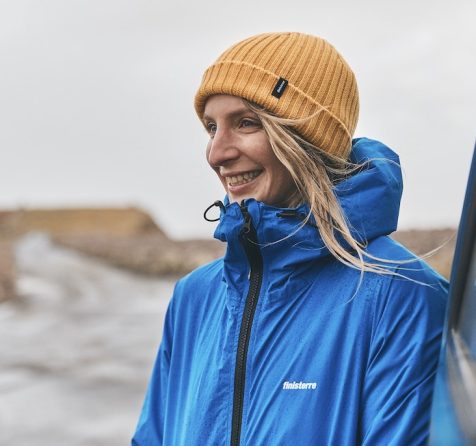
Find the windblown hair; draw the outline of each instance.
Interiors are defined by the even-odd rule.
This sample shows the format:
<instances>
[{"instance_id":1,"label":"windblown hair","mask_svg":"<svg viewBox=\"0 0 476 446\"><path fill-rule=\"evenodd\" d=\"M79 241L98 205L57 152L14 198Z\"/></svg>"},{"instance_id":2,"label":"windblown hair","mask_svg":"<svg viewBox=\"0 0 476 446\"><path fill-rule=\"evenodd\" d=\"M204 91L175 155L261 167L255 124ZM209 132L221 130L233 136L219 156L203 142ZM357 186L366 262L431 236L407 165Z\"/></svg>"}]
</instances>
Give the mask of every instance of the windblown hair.
<instances>
[{"instance_id":1,"label":"windblown hair","mask_svg":"<svg viewBox=\"0 0 476 446\"><path fill-rule=\"evenodd\" d=\"M417 259L398 261L378 258L368 253L365 249L365 244L359 241L352 235L350 227L334 191L336 184L353 174L357 171L366 167L366 162L362 165L352 163L324 152L319 148L305 140L292 129L303 120L296 121L275 116L266 110L243 99L246 106L257 115L260 120L264 130L267 134L274 154L290 173L296 185L296 192L289 198L288 207L295 207L306 202L310 208L309 213L303 221L302 225L306 224L313 215L321 238L332 255L343 264L361 271L401 276L391 267Z\"/></svg>"}]
</instances>

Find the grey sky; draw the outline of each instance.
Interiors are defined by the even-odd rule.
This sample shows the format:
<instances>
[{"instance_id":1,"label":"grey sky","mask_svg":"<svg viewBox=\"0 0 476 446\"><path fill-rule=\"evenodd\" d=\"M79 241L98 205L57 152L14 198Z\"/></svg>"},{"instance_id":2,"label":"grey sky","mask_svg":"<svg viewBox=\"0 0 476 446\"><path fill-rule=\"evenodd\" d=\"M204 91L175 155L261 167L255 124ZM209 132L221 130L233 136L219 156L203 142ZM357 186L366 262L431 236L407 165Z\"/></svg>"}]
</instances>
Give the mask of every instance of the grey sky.
<instances>
[{"instance_id":1,"label":"grey sky","mask_svg":"<svg viewBox=\"0 0 476 446\"><path fill-rule=\"evenodd\" d=\"M475 1L463 0L455 2L439 1L287 1L278 0L227 2L213 0L205 2L122 0L0 0L0 145L2 152L0 167L0 207L33 206L140 205L150 212L172 237L210 236L214 226L201 220L204 207L224 195L220 185L204 159L206 136L193 112L193 95L205 68L228 46L250 35L268 31L291 30L320 35L330 41L342 53L357 74L361 97L361 113L356 135L379 139L399 152L406 176L400 228L457 225L475 136L476 98L475 90L476 58Z\"/></svg>"}]
</instances>

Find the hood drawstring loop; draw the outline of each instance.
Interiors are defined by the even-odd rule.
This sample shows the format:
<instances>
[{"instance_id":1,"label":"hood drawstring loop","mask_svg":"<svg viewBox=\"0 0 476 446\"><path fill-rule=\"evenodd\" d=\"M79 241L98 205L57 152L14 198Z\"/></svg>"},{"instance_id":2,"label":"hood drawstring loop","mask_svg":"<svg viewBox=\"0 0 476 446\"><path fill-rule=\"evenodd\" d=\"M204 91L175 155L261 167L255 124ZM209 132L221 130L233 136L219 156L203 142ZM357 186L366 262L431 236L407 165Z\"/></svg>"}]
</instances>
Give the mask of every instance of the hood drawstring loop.
<instances>
[{"instance_id":1,"label":"hood drawstring loop","mask_svg":"<svg viewBox=\"0 0 476 446\"><path fill-rule=\"evenodd\" d=\"M211 208L215 206L220 208L220 210L226 212L226 210L225 206L222 201L218 200L215 201L215 202L208 207L207 208L204 212L203 216L206 221L211 222L219 221L220 219L220 217L213 219L208 218L207 215Z\"/></svg>"}]
</instances>

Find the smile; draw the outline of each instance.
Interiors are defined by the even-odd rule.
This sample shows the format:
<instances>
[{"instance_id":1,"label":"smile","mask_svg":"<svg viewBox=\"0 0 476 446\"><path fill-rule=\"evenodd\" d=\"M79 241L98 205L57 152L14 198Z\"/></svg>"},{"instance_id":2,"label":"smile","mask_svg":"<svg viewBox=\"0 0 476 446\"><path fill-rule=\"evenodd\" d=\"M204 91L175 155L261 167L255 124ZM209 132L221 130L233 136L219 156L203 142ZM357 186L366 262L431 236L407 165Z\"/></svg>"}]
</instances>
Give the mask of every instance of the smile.
<instances>
[{"instance_id":1,"label":"smile","mask_svg":"<svg viewBox=\"0 0 476 446\"><path fill-rule=\"evenodd\" d=\"M229 186L237 186L245 184L250 182L253 180L263 172L260 170L256 170L254 171L246 172L246 173L234 176L227 176L226 178Z\"/></svg>"}]
</instances>

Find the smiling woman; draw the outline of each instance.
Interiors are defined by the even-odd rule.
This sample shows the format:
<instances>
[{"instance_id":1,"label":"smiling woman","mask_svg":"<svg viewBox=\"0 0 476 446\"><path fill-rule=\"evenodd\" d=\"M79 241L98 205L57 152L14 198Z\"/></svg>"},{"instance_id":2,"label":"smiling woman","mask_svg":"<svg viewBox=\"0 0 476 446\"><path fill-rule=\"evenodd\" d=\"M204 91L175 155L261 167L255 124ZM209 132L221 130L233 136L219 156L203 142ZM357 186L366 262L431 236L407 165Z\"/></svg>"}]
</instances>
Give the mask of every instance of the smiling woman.
<instances>
[{"instance_id":1,"label":"smiling woman","mask_svg":"<svg viewBox=\"0 0 476 446\"><path fill-rule=\"evenodd\" d=\"M195 98L195 108L209 135L206 157L227 192L224 202L217 202L221 217L214 236L227 244L226 256L192 272L177 283L165 320L163 337L132 444L137 445L337 445L424 444L427 440L430 407L446 303L448 283L420 259L387 236L396 229L402 184L398 155L383 144L366 138L352 139L357 122L359 97L354 74L340 54L325 39L300 33L271 33L254 36L230 47L206 70Z\"/></svg>"}]
</instances>

